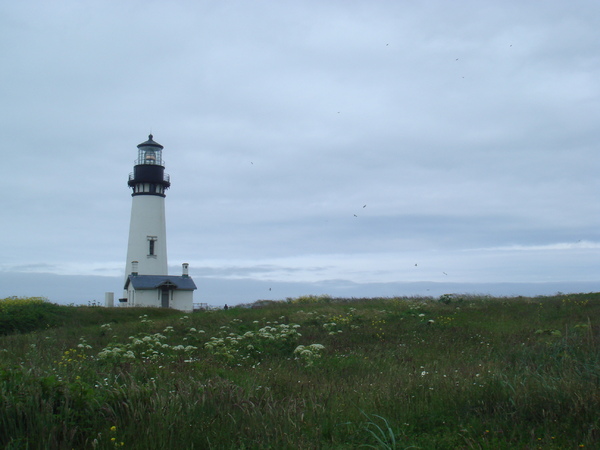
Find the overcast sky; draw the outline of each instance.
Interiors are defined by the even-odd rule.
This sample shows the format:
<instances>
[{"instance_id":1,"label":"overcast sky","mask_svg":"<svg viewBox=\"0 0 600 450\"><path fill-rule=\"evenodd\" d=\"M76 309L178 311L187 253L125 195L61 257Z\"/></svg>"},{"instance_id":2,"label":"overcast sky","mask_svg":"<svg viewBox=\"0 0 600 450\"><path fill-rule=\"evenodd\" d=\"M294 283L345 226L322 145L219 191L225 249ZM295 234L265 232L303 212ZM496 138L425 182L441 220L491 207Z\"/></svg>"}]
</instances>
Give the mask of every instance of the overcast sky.
<instances>
[{"instance_id":1,"label":"overcast sky","mask_svg":"<svg viewBox=\"0 0 600 450\"><path fill-rule=\"evenodd\" d=\"M0 125L2 144L0 272L0 295L42 295L61 302L102 297L104 291L122 292L131 202L127 179L137 156L137 146L151 134L164 147L163 156L172 184L166 198L170 274L179 274L181 262L187 262L199 288L194 301L211 303L217 285L231 290L231 303L306 293L336 293L334 286L347 286L346 294L383 295L376 287L421 282L426 283L562 283L583 290L600 281L600 3L596 1L348 1L26 1L0 3Z\"/></svg>"}]
</instances>

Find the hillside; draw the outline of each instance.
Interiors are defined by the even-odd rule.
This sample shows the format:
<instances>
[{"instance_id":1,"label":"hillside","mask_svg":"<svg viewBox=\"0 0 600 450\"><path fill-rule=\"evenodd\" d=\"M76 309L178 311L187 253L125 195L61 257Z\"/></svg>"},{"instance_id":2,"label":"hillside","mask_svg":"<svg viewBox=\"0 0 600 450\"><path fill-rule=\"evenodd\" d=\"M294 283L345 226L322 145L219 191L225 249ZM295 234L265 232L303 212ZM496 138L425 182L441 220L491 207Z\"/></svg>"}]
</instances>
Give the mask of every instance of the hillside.
<instances>
[{"instance_id":1,"label":"hillside","mask_svg":"<svg viewBox=\"0 0 600 450\"><path fill-rule=\"evenodd\" d=\"M600 293L528 298L499 298L447 295L439 299L415 298L344 299L306 296L275 302L263 302L224 310L186 314L172 310L55 305L41 299L0 299L0 389L3 406L0 416L0 446L7 448L216 448L424 448L597 448L600 440Z\"/></svg>"}]
</instances>

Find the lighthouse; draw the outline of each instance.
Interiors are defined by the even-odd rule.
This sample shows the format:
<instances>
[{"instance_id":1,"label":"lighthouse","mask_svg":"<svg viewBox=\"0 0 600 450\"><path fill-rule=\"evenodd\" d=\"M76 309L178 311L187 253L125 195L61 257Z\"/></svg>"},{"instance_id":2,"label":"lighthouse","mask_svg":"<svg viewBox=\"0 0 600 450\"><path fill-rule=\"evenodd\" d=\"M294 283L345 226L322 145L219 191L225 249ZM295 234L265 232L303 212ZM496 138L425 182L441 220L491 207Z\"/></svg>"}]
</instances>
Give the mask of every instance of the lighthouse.
<instances>
[{"instance_id":1,"label":"lighthouse","mask_svg":"<svg viewBox=\"0 0 600 450\"><path fill-rule=\"evenodd\" d=\"M165 173L164 163L162 157L163 146L156 142L150 133L148 140L138 145L138 153L133 170L129 175L128 184L132 191L132 203L125 275L125 298L121 299L122 306L151 306L172 308L188 311L193 310L193 292L196 287L188 271L188 263L182 263L182 276L168 276L165 204L166 192L171 185L169 175Z\"/></svg>"},{"instance_id":2,"label":"lighthouse","mask_svg":"<svg viewBox=\"0 0 600 450\"><path fill-rule=\"evenodd\" d=\"M151 133L148 140L138 145L138 155L133 171L129 176L128 184L132 191L132 204L127 255L127 275L133 271L132 262L137 261L137 272L146 275L164 275L168 273L166 233L165 200L167 190L170 186L170 176L166 174L162 156L163 146L154 141Z\"/></svg>"}]
</instances>

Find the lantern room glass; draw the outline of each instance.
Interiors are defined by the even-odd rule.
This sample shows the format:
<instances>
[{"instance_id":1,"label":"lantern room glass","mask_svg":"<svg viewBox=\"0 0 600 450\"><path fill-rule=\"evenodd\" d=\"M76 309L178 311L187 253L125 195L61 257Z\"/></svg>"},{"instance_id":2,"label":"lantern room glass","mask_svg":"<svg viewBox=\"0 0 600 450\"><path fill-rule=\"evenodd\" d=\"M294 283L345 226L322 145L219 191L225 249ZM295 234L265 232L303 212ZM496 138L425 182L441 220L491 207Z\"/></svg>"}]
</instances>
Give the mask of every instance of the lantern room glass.
<instances>
[{"instance_id":1,"label":"lantern room glass","mask_svg":"<svg viewBox=\"0 0 600 450\"><path fill-rule=\"evenodd\" d=\"M151 146L143 146L138 148L138 159L135 163L139 165L141 164L150 165L157 165L164 166L162 159L162 151L159 147Z\"/></svg>"}]
</instances>

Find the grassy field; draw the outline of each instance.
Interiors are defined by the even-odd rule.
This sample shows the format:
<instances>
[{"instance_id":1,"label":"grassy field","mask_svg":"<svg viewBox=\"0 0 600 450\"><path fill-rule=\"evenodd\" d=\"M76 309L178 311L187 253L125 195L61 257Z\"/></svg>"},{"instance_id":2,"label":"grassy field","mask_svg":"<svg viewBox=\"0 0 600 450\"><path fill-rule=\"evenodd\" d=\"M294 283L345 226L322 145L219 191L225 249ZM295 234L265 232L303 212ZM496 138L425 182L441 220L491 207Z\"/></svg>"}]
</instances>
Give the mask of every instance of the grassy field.
<instances>
[{"instance_id":1,"label":"grassy field","mask_svg":"<svg viewBox=\"0 0 600 450\"><path fill-rule=\"evenodd\" d=\"M415 298L351 299L306 296L279 302L260 302L251 306L187 314L167 309L118 308L59 306L40 299L0 299L0 447L8 449L192 449L380 448L385 449L555 449L600 448L600 293L528 298L497 298L448 295L437 299Z\"/></svg>"}]
</instances>

